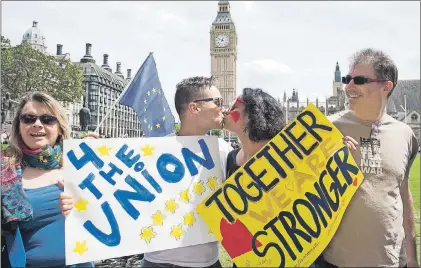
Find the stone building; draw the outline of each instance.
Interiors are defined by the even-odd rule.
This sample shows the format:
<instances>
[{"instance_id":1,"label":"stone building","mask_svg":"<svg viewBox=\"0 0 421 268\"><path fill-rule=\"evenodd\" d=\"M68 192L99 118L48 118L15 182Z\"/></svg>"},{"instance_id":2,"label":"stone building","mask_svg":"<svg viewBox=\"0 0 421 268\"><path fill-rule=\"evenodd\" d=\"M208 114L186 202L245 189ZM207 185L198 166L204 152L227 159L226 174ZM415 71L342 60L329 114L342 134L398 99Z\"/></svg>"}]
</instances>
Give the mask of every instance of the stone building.
<instances>
[{"instance_id":1,"label":"stone building","mask_svg":"<svg viewBox=\"0 0 421 268\"><path fill-rule=\"evenodd\" d=\"M411 127L415 134L417 138L419 143L421 144L420 135L421 137L420 128L421 105L420 96L420 88L421 88L419 79L415 79L413 80L399 80L393 92L389 98L387 106L387 113L396 119L407 124Z\"/></svg>"},{"instance_id":2,"label":"stone building","mask_svg":"<svg viewBox=\"0 0 421 268\"><path fill-rule=\"evenodd\" d=\"M332 95L326 99L320 100L317 97L315 101L310 101L307 97L305 101L300 101L298 91L297 89L293 89L291 97L287 97L287 93L284 91L282 102L278 97L278 101L282 104L285 117L286 121L289 122L293 120L305 107L311 103L318 107L320 111L326 115L330 115L338 112L345 109L345 95L341 78L341 74L340 67L337 61L334 73L334 78L332 86Z\"/></svg>"},{"instance_id":3,"label":"stone building","mask_svg":"<svg viewBox=\"0 0 421 268\"><path fill-rule=\"evenodd\" d=\"M97 65L91 54L92 44L86 44L86 49L84 57L78 62L73 63L80 66L84 75L83 86L85 93L80 99L72 102L61 102L66 111L72 131L72 135L76 137L80 134L79 112L85 104L89 109L91 114L91 121L88 127L89 131L94 131L106 114L110 112L107 118L99 130L99 134L108 137L137 137L141 136L141 126L135 111L132 108L118 104L113 107L112 106L131 79L131 69L127 69L127 77L125 78L121 71L121 63L118 62L114 74L108 63L108 55L104 54L103 64L101 66ZM38 27L38 22L34 21L32 27L25 32L23 36L22 43L29 43L32 47L41 51L47 53L46 39ZM58 43L55 57L60 58L70 59L70 53L63 53L63 45ZM9 114L13 115L13 111Z\"/></svg>"},{"instance_id":4,"label":"stone building","mask_svg":"<svg viewBox=\"0 0 421 268\"><path fill-rule=\"evenodd\" d=\"M135 111L130 107L119 104L113 105L125 87L131 79L131 69L127 69L127 77L125 78L121 71L121 62L116 62L116 70L113 74L111 67L108 64L109 54L103 54L103 63L101 66L97 65L95 60L91 54L92 45L87 43L84 57L80 61L73 63L81 66L84 75L83 86L85 90L85 95L82 103L88 107L91 113L91 121L89 126L89 130L94 131L106 115L110 112L106 119L99 129L99 134L108 137L137 137L141 136L141 126Z\"/></svg>"},{"instance_id":5,"label":"stone building","mask_svg":"<svg viewBox=\"0 0 421 268\"><path fill-rule=\"evenodd\" d=\"M211 75L217 78L217 86L221 93L221 95L224 100L224 108L228 108L229 102L235 98L237 94L236 91L236 75L237 53L237 35L234 23L231 16L231 8L228 1L218 1L218 12L211 26L210 35L210 45L211 67Z\"/></svg>"},{"instance_id":6,"label":"stone building","mask_svg":"<svg viewBox=\"0 0 421 268\"><path fill-rule=\"evenodd\" d=\"M22 43L27 43L31 44L32 47L44 53L46 53L47 46L46 44L46 40L44 36L38 27L38 22L34 21L33 22L32 27L27 30L23 35L22 39Z\"/></svg>"}]
</instances>

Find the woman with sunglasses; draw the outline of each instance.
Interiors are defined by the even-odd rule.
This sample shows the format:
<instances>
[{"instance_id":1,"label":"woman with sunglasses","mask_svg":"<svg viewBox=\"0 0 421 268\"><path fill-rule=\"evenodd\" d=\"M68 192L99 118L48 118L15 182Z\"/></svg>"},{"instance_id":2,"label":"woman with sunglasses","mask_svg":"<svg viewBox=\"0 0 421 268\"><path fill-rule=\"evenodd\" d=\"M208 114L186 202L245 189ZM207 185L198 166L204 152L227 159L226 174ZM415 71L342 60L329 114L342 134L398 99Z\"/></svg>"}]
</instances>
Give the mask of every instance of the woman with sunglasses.
<instances>
[{"instance_id":1,"label":"woman with sunglasses","mask_svg":"<svg viewBox=\"0 0 421 268\"><path fill-rule=\"evenodd\" d=\"M64 217L61 212L59 201L59 195L62 191L62 181L65 176L62 168L63 140L70 138L70 131L64 109L55 99L45 93L35 92L25 96L18 106L16 114L12 124L12 132L8 149L1 159L1 166L2 238L5 237L6 248L2 248L2 267L23 267L27 266L50 267L65 267L65 252ZM93 262L72 266L75 267L93 267Z\"/></svg>"},{"instance_id":2,"label":"woman with sunglasses","mask_svg":"<svg viewBox=\"0 0 421 268\"><path fill-rule=\"evenodd\" d=\"M241 96L236 99L224 119L224 128L238 136L241 147L233 150L227 155L226 178L228 178L239 168L243 165L267 143L279 133L285 126L284 117L280 103L270 95L260 89L244 88ZM350 148L355 150L356 141L348 137L344 137L344 144ZM321 257L309 267L320 267ZM237 267L234 263L233 267Z\"/></svg>"}]
</instances>

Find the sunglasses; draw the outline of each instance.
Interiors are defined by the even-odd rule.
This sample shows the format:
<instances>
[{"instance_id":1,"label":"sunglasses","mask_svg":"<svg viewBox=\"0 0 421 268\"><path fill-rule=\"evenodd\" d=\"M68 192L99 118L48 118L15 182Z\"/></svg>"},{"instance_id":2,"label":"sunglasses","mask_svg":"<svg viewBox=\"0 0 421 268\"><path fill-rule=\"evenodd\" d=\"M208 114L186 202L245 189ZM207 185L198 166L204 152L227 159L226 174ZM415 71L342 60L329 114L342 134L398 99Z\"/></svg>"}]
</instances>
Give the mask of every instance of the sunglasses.
<instances>
[{"instance_id":1,"label":"sunglasses","mask_svg":"<svg viewBox=\"0 0 421 268\"><path fill-rule=\"evenodd\" d=\"M342 83L344 84L348 84L353 80L355 85L361 85L374 82L385 82L389 80L383 79L373 79L362 76L357 76L353 77L349 75L346 75L348 76L342 77Z\"/></svg>"},{"instance_id":2,"label":"sunglasses","mask_svg":"<svg viewBox=\"0 0 421 268\"><path fill-rule=\"evenodd\" d=\"M45 125L52 125L56 124L57 120L58 119L54 116L50 115L44 115L38 116L30 114L21 114L19 118L21 123L26 124L33 124L39 119L42 124Z\"/></svg>"},{"instance_id":3,"label":"sunglasses","mask_svg":"<svg viewBox=\"0 0 421 268\"><path fill-rule=\"evenodd\" d=\"M211 101L215 103L218 107L222 107L223 103L223 99L221 98L204 98L206 99L202 99L194 100L193 103L202 102L209 102Z\"/></svg>"},{"instance_id":4,"label":"sunglasses","mask_svg":"<svg viewBox=\"0 0 421 268\"><path fill-rule=\"evenodd\" d=\"M235 105L240 103L245 105L246 103L239 97L237 97L233 102L230 109L228 110L231 111L232 111Z\"/></svg>"}]
</instances>

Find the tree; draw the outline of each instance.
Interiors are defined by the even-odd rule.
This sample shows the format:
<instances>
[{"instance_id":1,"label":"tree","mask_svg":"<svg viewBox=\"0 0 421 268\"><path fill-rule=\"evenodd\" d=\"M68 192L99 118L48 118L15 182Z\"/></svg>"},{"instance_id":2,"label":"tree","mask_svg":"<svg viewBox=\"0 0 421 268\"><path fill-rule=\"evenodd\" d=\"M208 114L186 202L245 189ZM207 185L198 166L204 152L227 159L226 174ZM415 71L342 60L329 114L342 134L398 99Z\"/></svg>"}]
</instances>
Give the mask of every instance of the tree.
<instances>
[{"instance_id":1,"label":"tree","mask_svg":"<svg viewBox=\"0 0 421 268\"><path fill-rule=\"evenodd\" d=\"M1 46L2 50L4 48L9 48L11 47L10 42L11 41L3 36L1 36Z\"/></svg>"},{"instance_id":2,"label":"tree","mask_svg":"<svg viewBox=\"0 0 421 268\"><path fill-rule=\"evenodd\" d=\"M2 37L1 83L2 92L10 92L12 99L18 99L29 92L38 91L44 92L49 94L58 100L73 102L80 99L84 92L82 85L83 78L82 70L78 66L71 63L70 60L45 54L31 47L30 44L23 44L12 47L3 46L3 39L6 43L6 38Z\"/></svg>"}]
</instances>

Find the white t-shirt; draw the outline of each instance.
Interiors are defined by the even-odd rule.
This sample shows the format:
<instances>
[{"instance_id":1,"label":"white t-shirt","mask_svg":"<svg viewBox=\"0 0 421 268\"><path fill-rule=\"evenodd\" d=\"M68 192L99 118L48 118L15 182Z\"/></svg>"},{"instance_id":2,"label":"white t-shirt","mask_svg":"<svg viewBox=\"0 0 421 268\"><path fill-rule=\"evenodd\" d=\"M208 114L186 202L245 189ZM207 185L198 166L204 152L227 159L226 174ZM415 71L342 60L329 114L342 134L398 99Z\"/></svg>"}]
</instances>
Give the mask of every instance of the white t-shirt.
<instances>
[{"instance_id":1,"label":"white t-shirt","mask_svg":"<svg viewBox=\"0 0 421 268\"><path fill-rule=\"evenodd\" d=\"M209 243L196 245L179 248L165 250L146 253L144 255L144 260L154 263L167 263L184 267L205 267L213 265L219 258L219 242L211 242ZM223 172L223 180L225 180L226 165L228 153L233 149L224 139L218 138L219 146L221 167ZM177 134L173 133L167 136L174 136Z\"/></svg>"}]
</instances>

